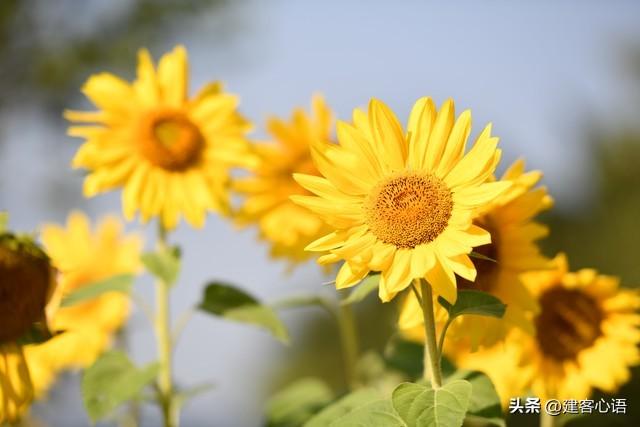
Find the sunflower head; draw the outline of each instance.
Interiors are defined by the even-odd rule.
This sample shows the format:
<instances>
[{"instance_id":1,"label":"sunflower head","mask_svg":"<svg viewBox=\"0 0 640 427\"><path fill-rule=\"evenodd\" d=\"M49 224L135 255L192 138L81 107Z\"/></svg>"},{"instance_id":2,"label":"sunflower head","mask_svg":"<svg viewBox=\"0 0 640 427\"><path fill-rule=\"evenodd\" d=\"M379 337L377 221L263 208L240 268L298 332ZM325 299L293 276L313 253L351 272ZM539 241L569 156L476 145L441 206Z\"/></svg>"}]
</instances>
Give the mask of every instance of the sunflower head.
<instances>
[{"instance_id":1,"label":"sunflower head","mask_svg":"<svg viewBox=\"0 0 640 427\"><path fill-rule=\"evenodd\" d=\"M523 274L523 280L538 302L539 310L534 317L536 332L532 335L514 329L509 333L505 342L473 354L461 355L456 361L459 367L484 370L490 375L503 399L527 393L531 393L544 399L585 399L595 387L611 394L630 378L630 367L639 363L640 323L640 296L636 290L620 289L618 278L598 274L595 270L585 269L574 272L569 271L566 257L561 254L553 260L553 269Z\"/></svg>"},{"instance_id":2,"label":"sunflower head","mask_svg":"<svg viewBox=\"0 0 640 427\"><path fill-rule=\"evenodd\" d=\"M312 241L330 232L329 227L314 213L290 200L291 195L306 195L311 194L293 179L292 173L302 173L317 176L319 172L313 162L311 155L311 148L315 141L329 141L332 133L332 113L321 96L317 95L312 98L312 110L310 114L301 109L296 109L288 121L272 117L267 124L267 129L272 138L270 142L255 144L255 151L259 160L257 164L251 168L248 176L236 179L233 184L234 189L245 198L238 212L234 213L237 223L242 225L258 224L261 239L270 243L272 257L285 258L293 263L307 260L313 255L303 249Z\"/></svg>"},{"instance_id":3,"label":"sunflower head","mask_svg":"<svg viewBox=\"0 0 640 427\"><path fill-rule=\"evenodd\" d=\"M86 139L73 160L73 166L90 170L83 187L86 197L117 188L123 188L123 211L129 220L139 211L144 222L159 216L166 230L175 227L182 216L192 225L198 227L203 226L207 211L228 212L228 200L229 167L252 165L255 160L245 137L250 125L237 111L238 100L236 96L224 92L220 83L208 84L196 97L189 97L187 52L180 46L161 58L156 68L147 50L140 50L136 80L129 83L109 73L101 73L90 77L82 91L99 109L95 112L66 111L64 116L77 124L69 128L69 134Z\"/></svg>"},{"instance_id":4,"label":"sunflower head","mask_svg":"<svg viewBox=\"0 0 640 427\"><path fill-rule=\"evenodd\" d=\"M383 241L399 248L414 248L418 245L435 240L446 228L452 212L453 204L452 193L441 180L434 176L429 174L409 172L391 176L378 184L369 195L364 204L365 220L373 234Z\"/></svg>"},{"instance_id":5,"label":"sunflower head","mask_svg":"<svg viewBox=\"0 0 640 427\"><path fill-rule=\"evenodd\" d=\"M476 271L468 255L474 247L491 242L490 234L472 222L475 212L493 200L512 184L508 181L488 182L500 158L496 139L490 135L491 126L487 126L477 138L474 146L466 153L466 145L471 126L471 113L465 110L456 120L453 102L449 99L438 111L430 98L422 98L415 104L405 131L392 111L380 101L372 100L367 113L355 109L352 123L339 122L337 128L338 144L316 142L312 148L312 156L321 176L298 174L293 177L313 195L292 196L294 201L321 216L334 231L308 245L307 250L327 252L318 262L325 263L344 261L336 279L337 288L354 286L371 271L381 271L379 295L386 302L417 279L427 279L439 295L452 302L456 299L456 274L469 280L475 280Z\"/></svg>"},{"instance_id":6,"label":"sunflower head","mask_svg":"<svg viewBox=\"0 0 640 427\"><path fill-rule=\"evenodd\" d=\"M18 340L28 332L34 324L46 325L45 307L54 289L55 274L51 266L49 258L41 248L28 236L21 236L6 232L0 232L0 326L0 344Z\"/></svg>"},{"instance_id":7,"label":"sunflower head","mask_svg":"<svg viewBox=\"0 0 640 427\"><path fill-rule=\"evenodd\" d=\"M640 363L640 352L638 348L640 332L637 327L640 323L640 297L637 291L620 289L618 278L598 274L594 269L584 269L570 273L566 257L561 254L554 260L555 268L548 272L533 273L523 276L524 281L538 299L540 310L535 318L536 332L528 349L523 351L522 358L529 361L540 369L541 375L530 374L532 389L549 398L586 398L594 387L607 392L615 392L619 386L630 379L629 367Z\"/></svg>"},{"instance_id":8,"label":"sunflower head","mask_svg":"<svg viewBox=\"0 0 640 427\"><path fill-rule=\"evenodd\" d=\"M140 136L140 151L149 162L163 169L170 171L183 171L198 161L203 145L203 138L198 127L193 124L181 111L173 111L169 109L160 109L156 112L150 112L141 118L138 131Z\"/></svg>"}]
</instances>

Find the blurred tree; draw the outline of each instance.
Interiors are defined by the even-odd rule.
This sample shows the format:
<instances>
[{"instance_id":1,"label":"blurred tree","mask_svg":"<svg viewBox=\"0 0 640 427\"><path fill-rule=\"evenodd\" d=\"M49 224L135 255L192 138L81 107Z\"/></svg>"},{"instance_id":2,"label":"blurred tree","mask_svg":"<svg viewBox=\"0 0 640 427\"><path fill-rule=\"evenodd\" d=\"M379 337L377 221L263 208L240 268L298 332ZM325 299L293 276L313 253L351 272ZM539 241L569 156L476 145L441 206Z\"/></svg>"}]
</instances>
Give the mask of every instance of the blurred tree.
<instances>
[{"instance_id":1,"label":"blurred tree","mask_svg":"<svg viewBox=\"0 0 640 427\"><path fill-rule=\"evenodd\" d=\"M603 273L621 276L623 285L640 287L640 263L638 262L640 233L640 130L626 130L612 135L600 130L593 130L589 139L594 161L591 169L596 176L596 186L593 190L591 203L578 211L565 213L556 211L549 213L546 219L551 228L551 234L544 244L549 255L561 250L567 252L573 269L588 267L596 268Z\"/></svg>"},{"instance_id":2,"label":"blurred tree","mask_svg":"<svg viewBox=\"0 0 640 427\"><path fill-rule=\"evenodd\" d=\"M111 68L130 63L132 55L141 46L151 46L173 29L183 26L185 20L204 11L227 7L231 2L227 0L129 0L125 3L106 0L81 1L65 0L55 2L38 0L1 0L0 5L0 60L3 65L0 69L0 108L7 103L40 102L49 107L59 109L67 103L69 94L77 94L76 88L90 71L107 64ZM87 8L96 10L91 21L79 27L76 22ZM112 8L118 12L112 19L100 19L104 8ZM42 22L51 24L43 27Z\"/></svg>"}]
</instances>

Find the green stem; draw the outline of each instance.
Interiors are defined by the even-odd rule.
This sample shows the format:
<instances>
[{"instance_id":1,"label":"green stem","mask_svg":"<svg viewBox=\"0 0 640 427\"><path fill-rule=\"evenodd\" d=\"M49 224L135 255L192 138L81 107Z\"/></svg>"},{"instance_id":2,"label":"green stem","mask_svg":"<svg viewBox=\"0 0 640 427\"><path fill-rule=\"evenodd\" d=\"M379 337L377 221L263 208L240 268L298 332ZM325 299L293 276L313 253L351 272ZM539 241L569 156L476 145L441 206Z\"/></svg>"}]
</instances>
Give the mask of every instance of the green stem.
<instances>
[{"instance_id":1,"label":"green stem","mask_svg":"<svg viewBox=\"0 0 640 427\"><path fill-rule=\"evenodd\" d=\"M350 304L340 304L337 317L343 355L344 368L346 381L350 389L352 390L358 387L358 383L355 372L358 356L358 349L357 330L354 315Z\"/></svg>"},{"instance_id":2,"label":"green stem","mask_svg":"<svg viewBox=\"0 0 640 427\"><path fill-rule=\"evenodd\" d=\"M448 329L451 324L453 319L449 317L444 325L439 338L438 349L438 358L440 365L441 363L443 353L445 336Z\"/></svg>"},{"instance_id":3,"label":"green stem","mask_svg":"<svg viewBox=\"0 0 640 427\"><path fill-rule=\"evenodd\" d=\"M436 336L434 312L433 298L432 289L429 283L425 279L420 279L421 291L421 305L423 313L425 334L424 365L424 378L431 380L432 387L435 389L442 387L442 377L438 352L438 348L436 342Z\"/></svg>"},{"instance_id":4,"label":"green stem","mask_svg":"<svg viewBox=\"0 0 640 427\"><path fill-rule=\"evenodd\" d=\"M540 414L540 427L553 427L555 424L555 417L547 413L546 411L542 410Z\"/></svg>"},{"instance_id":5,"label":"green stem","mask_svg":"<svg viewBox=\"0 0 640 427\"><path fill-rule=\"evenodd\" d=\"M158 377L158 386L160 394L160 403L163 415L164 427L178 427L178 412L173 398L174 390L172 372L172 344L170 314L170 285L159 279L156 283L156 308L155 327L158 344L159 361L160 367ZM160 225L158 236L158 247L161 251L166 249L166 230Z\"/></svg>"}]
</instances>

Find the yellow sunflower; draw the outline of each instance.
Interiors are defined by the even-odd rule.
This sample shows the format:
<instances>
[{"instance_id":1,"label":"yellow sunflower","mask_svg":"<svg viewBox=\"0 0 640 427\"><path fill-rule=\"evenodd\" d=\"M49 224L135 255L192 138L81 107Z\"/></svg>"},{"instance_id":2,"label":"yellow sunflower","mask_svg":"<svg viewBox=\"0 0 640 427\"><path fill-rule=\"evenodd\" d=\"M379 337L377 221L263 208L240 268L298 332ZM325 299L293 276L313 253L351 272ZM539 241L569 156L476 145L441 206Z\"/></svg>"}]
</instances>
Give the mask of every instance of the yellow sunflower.
<instances>
[{"instance_id":1,"label":"yellow sunflower","mask_svg":"<svg viewBox=\"0 0 640 427\"><path fill-rule=\"evenodd\" d=\"M600 275L592 269L583 269L574 273L569 272L566 257L560 254L554 261L554 270L524 274L522 279L538 300L540 311L534 319L536 332L533 336L516 329L509 334L504 344L461 357L457 361L460 367L485 370L494 382L503 400L529 392L544 399L586 399L594 387L611 394L631 377L629 367L640 363L640 353L638 346L640 339L640 314L640 296L637 291L619 289L619 280L615 277ZM509 352L510 358L502 357ZM504 363L494 363L501 359Z\"/></svg>"},{"instance_id":2,"label":"yellow sunflower","mask_svg":"<svg viewBox=\"0 0 640 427\"><path fill-rule=\"evenodd\" d=\"M80 212L74 212L68 216L66 228L56 225L45 225L42 229L42 241L54 264L60 272L58 291L63 296L83 287L119 274L134 274L139 270L142 241L137 235L123 235L122 225L116 217L107 216L92 230L88 218ZM86 302L58 309L52 317L50 323L53 330L65 332L42 344L26 347L26 354L37 395L46 391L58 370L89 366L110 344L113 335L125 322L129 314L130 304L128 295L111 291Z\"/></svg>"},{"instance_id":3,"label":"yellow sunflower","mask_svg":"<svg viewBox=\"0 0 640 427\"><path fill-rule=\"evenodd\" d=\"M62 333L41 344L28 345L24 347L24 358L30 374L36 398L41 397L50 386L60 371L89 366L109 345L115 332L122 326L128 317L130 305L128 295L110 291L91 300L67 307L62 307L49 314L51 329ZM52 262L60 272L58 287L56 291L58 299L82 287L119 274L137 273L142 242L136 235L123 235L121 223L114 217L106 217L93 231L86 216L76 211L68 218L66 228L56 225L45 225L42 229L42 240ZM21 408L21 412L27 409L28 405Z\"/></svg>"},{"instance_id":4,"label":"yellow sunflower","mask_svg":"<svg viewBox=\"0 0 640 427\"><path fill-rule=\"evenodd\" d=\"M492 243L475 248L477 252L497 262L493 262L477 258L472 259L478 273L474 283L463 278L458 281L458 288L463 289L475 289L490 293L496 296L507 305L505 316L501 319L479 316L464 316L455 320L449 330L447 336L461 342L446 347L447 353L455 359L456 353L469 351L469 344L473 350L479 345L489 346L503 338L512 327L517 327L531 334L535 331L531 318L538 308L535 300L519 278L522 273L533 270L540 270L550 267L549 260L541 254L536 241L548 234L548 228L532 219L541 212L551 207L552 200L544 187L535 187L542 175L539 171L525 172L525 162L518 159L503 175L501 180L512 182L512 186L480 211L474 220L475 224L490 232L492 239ZM423 340L423 318L420 306L414 295L408 294L404 302L400 318L400 327L410 337ZM438 305L436 316L443 321L447 318L444 309Z\"/></svg>"},{"instance_id":5,"label":"yellow sunflower","mask_svg":"<svg viewBox=\"0 0 640 427\"><path fill-rule=\"evenodd\" d=\"M465 110L456 121L453 101L447 100L438 112L430 98L422 98L416 102L411 113L406 134L392 111L380 101L371 100L368 113L355 109L352 124L339 122L337 126L338 144L316 143L312 148L313 159L322 177L304 174L293 175L299 183L317 196L292 195L294 201L320 215L334 231L310 244L306 250L330 252L318 260L322 264L345 261L336 278L337 289L355 285L371 271L381 271L379 294L382 301L388 301L418 278L427 278L437 294L454 303L457 295L455 273L471 281L475 279L475 268L468 256L473 247L490 243L490 233L472 223L474 211L490 202L512 184L504 181L487 183L500 158L500 150L496 148L498 139L490 136L491 126L485 128L470 151L465 154L465 146L471 129L471 113Z\"/></svg>"},{"instance_id":6,"label":"yellow sunflower","mask_svg":"<svg viewBox=\"0 0 640 427\"><path fill-rule=\"evenodd\" d=\"M293 179L292 173L304 173L312 175L320 175L311 158L311 144L315 141L330 141L332 129L332 113L321 96L314 96L312 100L312 114L307 115L303 109L295 109L289 123L274 117L267 122L267 129L274 139L273 142L256 145L255 150L260 162L252 168L250 176L237 179L234 183L234 188L246 198L236 216L240 224L258 223L261 238L271 243L271 255L275 257L285 257L294 262L306 261L312 254L304 250L308 244L331 231L321 218L307 209L290 201L290 195L304 195L310 193Z\"/></svg>"},{"instance_id":7,"label":"yellow sunflower","mask_svg":"<svg viewBox=\"0 0 640 427\"><path fill-rule=\"evenodd\" d=\"M131 220L139 209L143 223L158 215L166 229L175 228L182 214L192 226L200 227L204 224L207 211L228 212L228 170L230 166L252 164L249 145L244 136L251 125L237 113L238 97L222 91L221 83L208 84L195 98L188 98L188 62L185 47L179 46L161 58L156 69L147 50L140 50L136 80L131 84L109 73L101 73L90 77L83 87L83 93L101 110L96 112L65 111L65 118L81 125L69 127L69 135L86 139L73 160L73 167L89 169L89 173L84 182L84 194L88 197L123 186L122 203L125 216Z\"/></svg>"},{"instance_id":8,"label":"yellow sunflower","mask_svg":"<svg viewBox=\"0 0 640 427\"><path fill-rule=\"evenodd\" d=\"M55 288L55 273L47 256L28 236L19 236L0 228L0 402L0 424L16 421L22 412L30 403L33 398L33 386L21 340L35 328L47 333L47 318L46 307L51 301Z\"/></svg>"}]
</instances>

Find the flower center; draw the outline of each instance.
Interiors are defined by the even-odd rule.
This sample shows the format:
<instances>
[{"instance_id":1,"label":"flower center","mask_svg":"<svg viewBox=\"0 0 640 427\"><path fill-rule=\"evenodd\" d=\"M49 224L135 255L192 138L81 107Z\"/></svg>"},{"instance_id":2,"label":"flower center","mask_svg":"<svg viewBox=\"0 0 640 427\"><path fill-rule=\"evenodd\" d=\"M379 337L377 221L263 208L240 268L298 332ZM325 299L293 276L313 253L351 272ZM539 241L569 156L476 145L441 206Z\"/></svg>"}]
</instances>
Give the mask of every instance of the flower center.
<instances>
[{"instance_id":1,"label":"flower center","mask_svg":"<svg viewBox=\"0 0 640 427\"><path fill-rule=\"evenodd\" d=\"M470 258L477 272L476 281L472 282L460 277L458 279L458 288L463 289L472 289L487 292L492 292L497 279L498 267L500 262L498 249L500 240L499 234L490 217L486 216L474 220L474 224L483 228L491 234L491 243L474 248L474 252L491 259L492 261L475 257Z\"/></svg>"},{"instance_id":2,"label":"flower center","mask_svg":"<svg viewBox=\"0 0 640 427\"><path fill-rule=\"evenodd\" d=\"M382 241L403 248L412 248L418 245L430 242L437 238L445 229L451 216L453 205L452 193L440 179L432 175L412 173L405 173L386 179L376 186L365 202L364 207L366 222L373 233Z\"/></svg>"},{"instance_id":3,"label":"flower center","mask_svg":"<svg viewBox=\"0 0 640 427\"><path fill-rule=\"evenodd\" d=\"M143 155L153 164L167 170L178 171L186 169L197 161L203 145L203 138L198 128L189 119L185 114L178 111L166 110L148 112L140 122L140 149Z\"/></svg>"},{"instance_id":4,"label":"flower center","mask_svg":"<svg viewBox=\"0 0 640 427\"><path fill-rule=\"evenodd\" d=\"M50 285L51 273L48 260L20 251L7 247L0 240L0 326L0 344L9 341L14 341L22 337L31 327L34 323L44 320L44 312Z\"/></svg>"},{"instance_id":5,"label":"flower center","mask_svg":"<svg viewBox=\"0 0 640 427\"><path fill-rule=\"evenodd\" d=\"M541 311L535 320L536 328L536 338L539 346L544 355L558 361L564 361L570 359L575 359L580 351L591 346L601 334L601 324L603 317L603 313L596 300L583 292L575 289L567 289L557 285L543 293L540 299Z\"/></svg>"}]
</instances>

